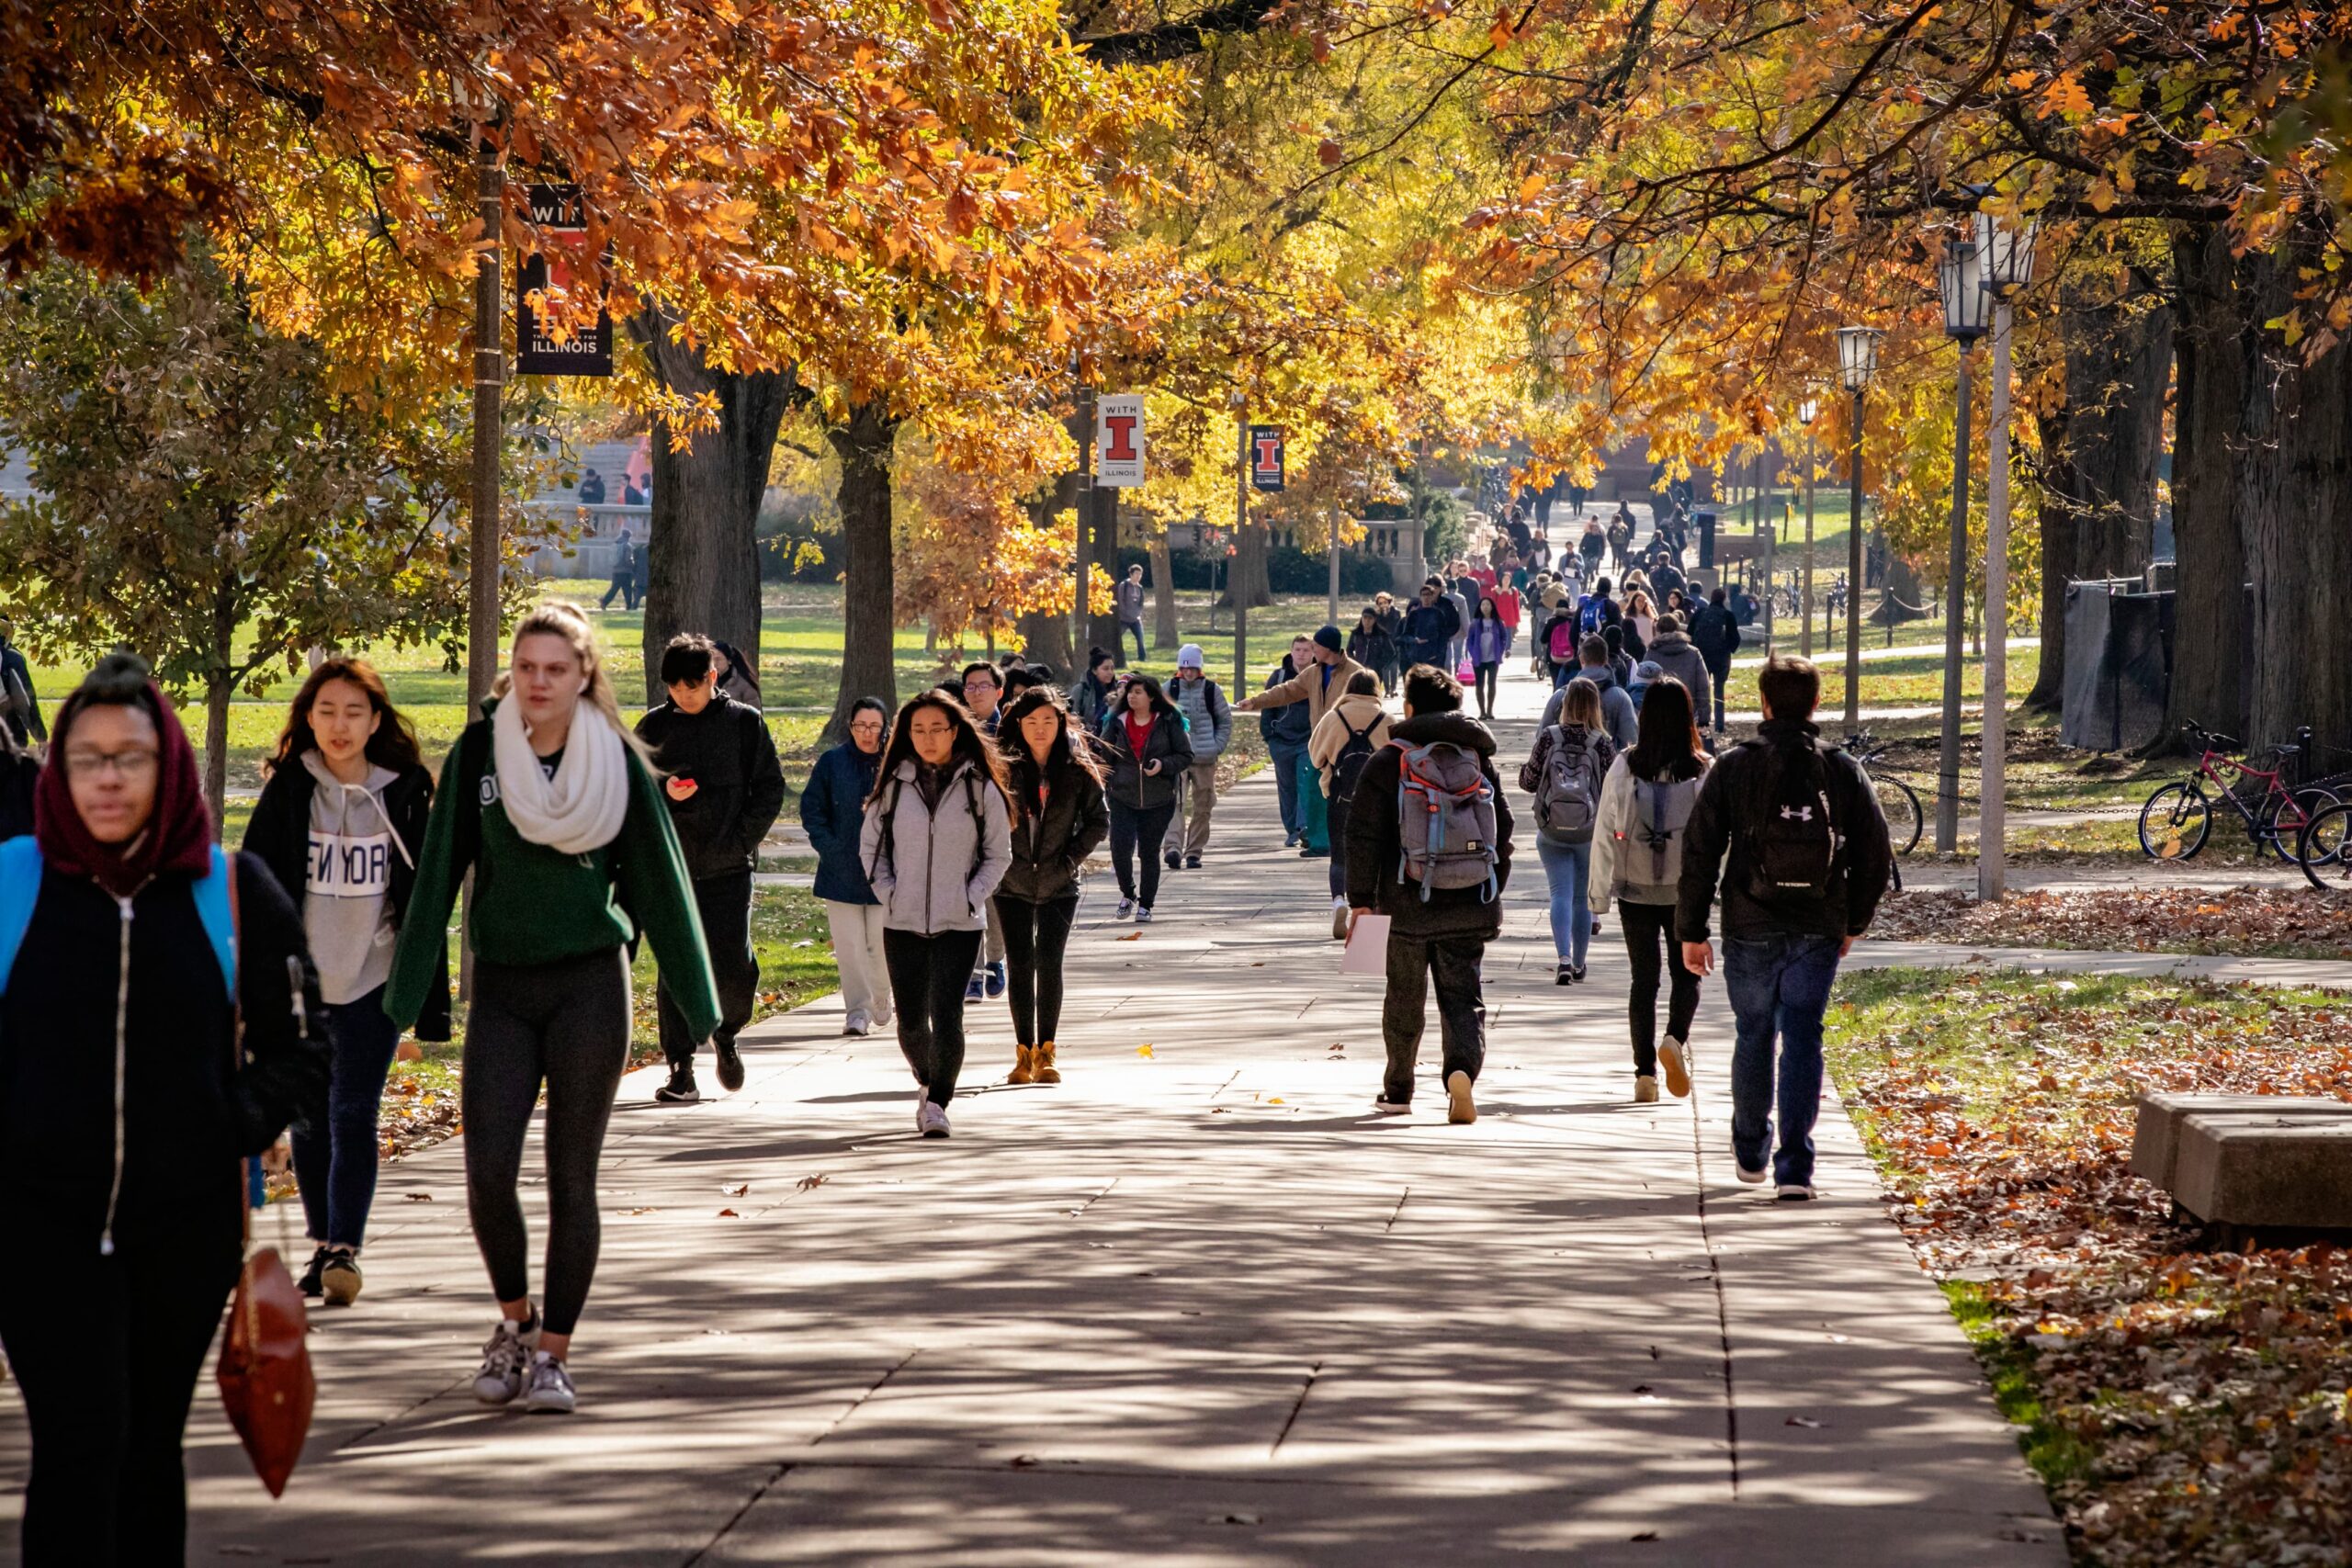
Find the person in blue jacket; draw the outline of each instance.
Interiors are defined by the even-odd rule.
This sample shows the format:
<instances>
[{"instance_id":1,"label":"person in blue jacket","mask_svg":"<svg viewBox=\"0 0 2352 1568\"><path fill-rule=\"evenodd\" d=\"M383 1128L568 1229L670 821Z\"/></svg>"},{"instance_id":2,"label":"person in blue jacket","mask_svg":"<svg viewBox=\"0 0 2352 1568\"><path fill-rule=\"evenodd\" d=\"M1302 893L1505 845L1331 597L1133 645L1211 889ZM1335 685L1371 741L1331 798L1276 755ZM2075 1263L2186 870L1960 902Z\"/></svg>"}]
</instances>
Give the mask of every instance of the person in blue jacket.
<instances>
[{"instance_id":1,"label":"person in blue jacket","mask_svg":"<svg viewBox=\"0 0 2352 1568\"><path fill-rule=\"evenodd\" d=\"M877 698L863 697L852 705L848 740L820 756L799 801L800 819L820 859L813 889L825 908L841 980L844 1010L843 1035L862 1037L892 1022L891 996L883 949L883 908L871 889L859 854L865 800L874 787L886 739L888 708Z\"/></svg>"}]
</instances>

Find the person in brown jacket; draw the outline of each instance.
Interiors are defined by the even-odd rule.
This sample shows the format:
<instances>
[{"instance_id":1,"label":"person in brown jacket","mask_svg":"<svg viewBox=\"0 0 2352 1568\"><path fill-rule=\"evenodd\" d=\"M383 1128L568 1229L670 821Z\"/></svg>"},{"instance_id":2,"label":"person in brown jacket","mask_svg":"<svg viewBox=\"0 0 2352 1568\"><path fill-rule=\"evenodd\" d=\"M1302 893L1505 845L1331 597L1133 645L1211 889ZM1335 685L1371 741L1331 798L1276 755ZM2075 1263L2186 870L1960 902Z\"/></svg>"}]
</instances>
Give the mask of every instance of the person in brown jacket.
<instances>
[{"instance_id":1,"label":"person in brown jacket","mask_svg":"<svg viewBox=\"0 0 2352 1568\"><path fill-rule=\"evenodd\" d=\"M1344 640L1338 626L1327 625L1314 633L1314 662L1291 680L1270 687L1234 705L1240 711L1254 711L1302 702L1307 705L1311 726L1317 723L1347 693L1351 677L1364 668L1344 653ZM1302 858L1317 858L1330 855L1326 801L1317 780L1302 769L1297 788L1302 819L1306 825Z\"/></svg>"},{"instance_id":2,"label":"person in brown jacket","mask_svg":"<svg viewBox=\"0 0 2352 1568\"><path fill-rule=\"evenodd\" d=\"M1349 917L1345 890L1345 829L1357 780L1370 756L1389 741L1391 720L1384 707L1378 677L1367 670L1348 678L1347 691L1317 725L1309 739L1307 759L1319 773L1317 780L1328 805L1332 852L1329 882L1333 901L1333 939L1345 940Z\"/></svg>"}]
</instances>

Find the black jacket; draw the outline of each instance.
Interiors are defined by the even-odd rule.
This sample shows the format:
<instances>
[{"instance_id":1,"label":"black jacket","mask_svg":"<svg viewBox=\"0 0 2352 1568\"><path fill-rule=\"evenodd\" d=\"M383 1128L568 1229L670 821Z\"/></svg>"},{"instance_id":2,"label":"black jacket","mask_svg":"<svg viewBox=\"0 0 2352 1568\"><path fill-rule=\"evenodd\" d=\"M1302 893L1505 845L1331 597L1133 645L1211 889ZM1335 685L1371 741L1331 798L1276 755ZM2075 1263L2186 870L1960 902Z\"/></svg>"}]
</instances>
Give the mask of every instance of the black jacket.
<instances>
[{"instance_id":1,"label":"black jacket","mask_svg":"<svg viewBox=\"0 0 2352 1568\"><path fill-rule=\"evenodd\" d=\"M1417 603L1406 614L1398 639L1399 657L1408 664L1426 663L1450 670L1449 647L1452 638L1461 631L1461 622L1450 601L1441 596L1434 604L1426 605Z\"/></svg>"},{"instance_id":2,"label":"black jacket","mask_svg":"<svg viewBox=\"0 0 2352 1568\"><path fill-rule=\"evenodd\" d=\"M1392 915L1396 933L1411 936L1499 935L1509 875L1513 818L1493 761L1495 739L1485 727L1463 713L1448 712L1406 718L1392 727L1390 741L1364 762L1354 794L1345 836L1345 877L1349 905ZM1434 890L1425 904L1417 886L1403 885L1399 877L1402 845L1397 805L1403 751L1435 741L1447 741L1475 751L1493 793L1497 828L1497 889L1490 901L1481 887Z\"/></svg>"},{"instance_id":3,"label":"black jacket","mask_svg":"<svg viewBox=\"0 0 2352 1568\"><path fill-rule=\"evenodd\" d=\"M1867 928L1889 880L1893 860L1887 829L1877 799L1860 766L1844 751L1822 746L1833 825L1844 838L1842 882L1833 880L1828 897L1799 903L1761 903L1749 892L1747 810L1770 789L1774 750L1818 744L1818 728L1810 723L1769 719L1758 726L1757 738L1728 750L1708 772L1686 831L1678 900L1677 931L1681 942L1703 942L1709 939L1709 915L1722 875L1723 934L1729 939L1758 939L1782 934L1859 935Z\"/></svg>"},{"instance_id":4,"label":"black jacket","mask_svg":"<svg viewBox=\"0 0 2352 1568\"><path fill-rule=\"evenodd\" d=\"M318 781L298 757L275 769L266 781L242 840L243 850L260 858L300 916L306 901L309 874L311 813ZM403 771L383 792L384 807L405 854L394 853L390 865L389 899L396 930L403 920L416 880L416 864L422 854L435 787L432 773L420 764ZM445 1042L451 1038L451 1014L445 940L439 983L429 992L414 1032L420 1041Z\"/></svg>"},{"instance_id":5,"label":"black jacket","mask_svg":"<svg viewBox=\"0 0 2352 1568\"><path fill-rule=\"evenodd\" d=\"M1079 876L1085 859L1108 835L1109 822L1104 787L1082 768L1064 761L1049 775L1044 811L1036 809L1038 770L1032 760L1015 759L1010 769L1018 815L1011 828L1012 865L994 896L1027 903L1041 904L1077 897Z\"/></svg>"},{"instance_id":6,"label":"black jacket","mask_svg":"<svg viewBox=\"0 0 2352 1568\"><path fill-rule=\"evenodd\" d=\"M244 1056L238 1063L234 1010L185 873L158 876L135 896L128 926L115 898L89 879L46 872L30 924L0 1000L0 1177L10 1195L5 1226L96 1256L106 1226L114 1176L119 957L127 931L130 964L122 1036L121 1187L112 1213L118 1248L225 1248L233 1266L242 1189L237 1158L264 1151L293 1119L323 1116L330 1055L300 917L257 854L235 855Z\"/></svg>"},{"instance_id":7,"label":"black jacket","mask_svg":"<svg viewBox=\"0 0 2352 1568\"><path fill-rule=\"evenodd\" d=\"M689 715L668 701L646 713L637 723L636 733L652 749L688 876L698 880L756 870L756 850L779 816L786 795L786 785L773 739L758 709L737 701L721 692L698 714ZM670 794L668 779L692 780L695 793L683 802Z\"/></svg>"},{"instance_id":8,"label":"black jacket","mask_svg":"<svg viewBox=\"0 0 2352 1568\"><path fill-rule=\"evenodd\" d=\"M1099 731L1102 756L1109 765L1108 795L1122 805L1140 811L1170 804L1175 799L1179 775L1193 762L1183 716L1174 711L1160 713L1145 744L1145 755L1137 757L1130 745L1125 724L1125 705L1106 715ZM1155 759L1162 763L1159 773L1146 775L1142 771L1143 762Z\"/></svg>"},{"instance_id":9,"label":"black jacket","mask_svg":"<svg viewBox=\"0 0 2352 1568\"><path fill-rule=\"evenodd\" d=\"M1742 640L1737 621L1728 608L1716 605L1710 602L1694 609L1690 618L1689 636L1712 672L1724 671Z\"/></svg>"},{"instance_id":10,"label":"black jacket","mask_svg":"<svg viewBox=\"0 0 2352 1568\"><path fill-rule=\"evenodd\" d=\"M1360 626L1349 634L1346 651L1349 658L1376 672L1385 672L1396 660L1396 642L1387 631L1377 626L1367 634Z\"/></svg>"}]
</instances>

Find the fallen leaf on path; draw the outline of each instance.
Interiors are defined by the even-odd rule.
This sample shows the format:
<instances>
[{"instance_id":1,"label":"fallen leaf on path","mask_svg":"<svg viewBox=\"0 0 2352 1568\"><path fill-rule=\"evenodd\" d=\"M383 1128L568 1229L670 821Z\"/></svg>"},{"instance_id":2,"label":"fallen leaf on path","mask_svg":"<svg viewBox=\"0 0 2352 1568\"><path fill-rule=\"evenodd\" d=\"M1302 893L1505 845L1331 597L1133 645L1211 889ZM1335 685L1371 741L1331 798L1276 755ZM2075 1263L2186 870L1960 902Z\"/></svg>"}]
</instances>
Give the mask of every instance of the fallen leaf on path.
<instances>
[{"instance_id":1,"label":"fallen leaf on path","mask_svg":"<svg viewBox=\"0 0 2352 1568\"><path fill-rule=\"evenodd\" d=\"M1820 1429L1824 1424L1817 1420L1799 1416L1792 1416L1785 1421L1784 1426L1812 1429Z\"/></svg>"},{"instance_id":2,"label":"fallen leaf on path","mask_svg":"<svg viewBox=\"0 0 2352 1568\"><path fill-rule=\"evenodd\" d=\"M411 1192L404 1195L407 1201L417 1202L429 1202L434 1201L433 1194L421 1192Z\"/></svg>"},{"instance_id":3,"label":"fallen leaf on path","mask_svg":"<svg viewBox=\"0 0 2352 1568\"><path fill-rule=\"evenodd\" d=\"M395 1060L401 1062L419 1062L424 1060L424 1055L420 1046L415 1041L403 1039L396 1048Z\"/></svg>"},{"instance_id":4,"label":"fallen leaf on path","mask_svg":"<svg viewBox=\"0 0 2352 1568\"><path fill-rule=\"evenodd\" d=\"M722 1195L733 1197L741 1197L747 1195L750 1184L746 1182L729 1187L721 1187Z\"/></svg>"},{"instance_id":5,"label":"fallen leaf on path","mask_svg":"<svg viewBox=\"0 0 2352 1568\"><path fill-rule=\"evenodd\" d=\"M812 1174L799 1179L796 1185L797 1190L808 1190L824 1184L829 1179L825 1174Z\"/></svg>"},{"instance_id":6,"label":"fallen leaf on path","mask_svg":"<svg viewBox=\"0 0 2352 1568\"><path fill-rule=\"evenodd\" d=\"M720 1210L716 1217L741 1217L735 1210L729 1208Z\"/></svg>"},{"instance_id":7,"label":"fallen leaf on path","mask_svg":"<svg viewBox=\"0 0 2352 1568\"><path fill-rule=\"evenodd\" d=\"M1142 934L1137 931L1114 938L1115 942L1136 942L1140 940Z\"/></svg>"},{"instance_id":8,"label":"fallen leaf on path","mask_svg":"<svg viewBox=\"0 0 2352 1568\"><path fill-rule=\"evenodd\" d=\"M1149 1058L1154 1056L1153 1045L1149 1043L1143 1043L1136 1048L1136 1055L1141 1057Z\"/></svg>"},{"instance_id":9,"label":"fallen leaf on path","mask_svg":"<svg viewBox=\"0 0 2352 1568\"><path fill-rule=\"evenodd\" d=\"M1648 1542L1657 1541L1659 1538L1658 1532L1655 1530L1645 1530L1635 1534L1629 1538L1632 1542Z\"/></svg>"}]
</instances>

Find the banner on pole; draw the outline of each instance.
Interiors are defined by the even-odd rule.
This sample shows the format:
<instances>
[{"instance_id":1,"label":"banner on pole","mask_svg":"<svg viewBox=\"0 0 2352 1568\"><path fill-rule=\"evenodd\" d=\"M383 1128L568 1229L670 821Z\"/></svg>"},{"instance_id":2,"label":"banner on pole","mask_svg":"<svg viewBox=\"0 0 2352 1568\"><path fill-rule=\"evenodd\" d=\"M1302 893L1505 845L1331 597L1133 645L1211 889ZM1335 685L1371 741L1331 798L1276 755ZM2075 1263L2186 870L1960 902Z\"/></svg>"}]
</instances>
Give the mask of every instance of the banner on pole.
<instances>
[{"instance_id":1,"label":"banner on pole","mask_svg":"<svg viewBox=\"0 0 2352 1568\"><path fill-rule=\"evenodd\" d=\"M1135 488L1145 483L1145 451L1144 395L1140 393L1103 394L1098 397L1095 439L1095 485L1105 488Z\"/></svg>"},{"instance_id":2,"label":"banner on pole","mask_svg":"<svg viewBox=\"0 0 2352 1568\"><path fill-rule=\"evenodd\" d=\"M515 370L524 374L609 378L613 371L613 329L609 313L600 309L595 322L560 341L543 325L529 301L533 293L593 286L603 295L602 265L586 253L584 238L588 225L580 186L571 184L532 184L526 188L530 220L542 234L553 237L553 251L524 255L517 269Z\"/></svg>"},{"instance_id":3,"label":"banner on pole","mask_svg":"<svg viewBox=\"0 0 2352 1568\"><path fill-rule=\"evenodd\" d=\"M1252 424L1250 428L1250 474L1252 488L1261 491L1282 491L1284 488L1284 438L1281 426Z\"/></svg>"}]
</instances>

